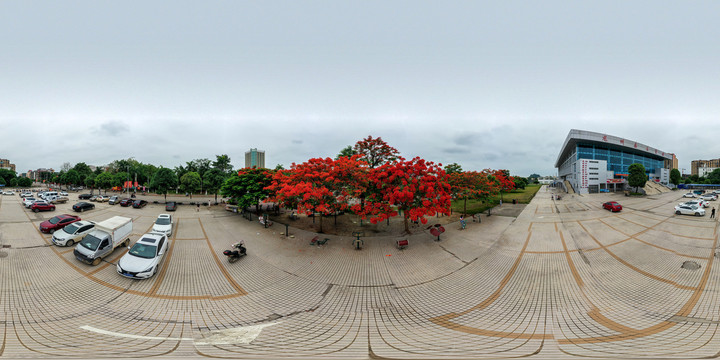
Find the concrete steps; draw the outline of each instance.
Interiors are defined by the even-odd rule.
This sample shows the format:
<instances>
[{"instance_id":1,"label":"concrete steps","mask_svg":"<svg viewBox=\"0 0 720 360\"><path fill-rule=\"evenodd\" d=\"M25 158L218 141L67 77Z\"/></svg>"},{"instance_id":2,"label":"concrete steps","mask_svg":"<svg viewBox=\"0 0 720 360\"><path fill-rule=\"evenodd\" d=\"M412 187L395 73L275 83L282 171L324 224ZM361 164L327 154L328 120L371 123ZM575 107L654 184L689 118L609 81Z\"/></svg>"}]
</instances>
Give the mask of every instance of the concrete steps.
<instances>
[{"instance_id":1,"label":"concrete steps","mask_svg":"<svg viewBox=\"0 0 720 360\"><path fill-rule=\"evenodd\" d=\"M568 194L575 194L575 192L571 184L571 183L567 180L564 181L567 191Z\"/></svg>"}]
</instances>

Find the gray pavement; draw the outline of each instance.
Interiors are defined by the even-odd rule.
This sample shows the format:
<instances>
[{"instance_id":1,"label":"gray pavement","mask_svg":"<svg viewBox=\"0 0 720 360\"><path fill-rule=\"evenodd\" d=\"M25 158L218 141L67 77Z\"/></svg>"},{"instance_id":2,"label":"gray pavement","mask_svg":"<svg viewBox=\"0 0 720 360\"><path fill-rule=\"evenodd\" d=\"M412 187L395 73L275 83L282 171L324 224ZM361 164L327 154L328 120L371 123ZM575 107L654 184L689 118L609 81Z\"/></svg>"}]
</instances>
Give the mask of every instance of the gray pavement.
<instances>
[{"instance_id":1,"label":"gray pavement","mask_svg":"<svg viewBox=\"0 0 720 360\"><path fill-rule=\"evenodd\" d=\"M408 236L368 237L362 250L351 249L352 237L334 236L322 247L308 245L315 234L291 228L292 239L281 234L285 227L264 227L220 208L181 206L175 214L176 228L163 268L153 279L139 281L126 279L116 274L114 264L125 252L121 247L96 268L74 260L71 248L51 247L48 235L37 231L40 221L69 211L74 201L59 206L56 212L32 213L22 207L17 196L0 196L0 358L201 357L236 358L364 358L432 359L533 357L538 358L700 358L719 356L720 342L717 333L720 326L719 271L716 264L717 222L713 219L674 215L672 209L682 194L673 192L644 198L628 198L613 194L571 195L552 201L544 188L524 209L508 204L496 209L498 216L483 217L482 223L469 222L466 231L451 223L439 243L425 231ZM133 241L148 230L164 206L152 203L142 210L104 204L80 216L84 219L102 220L114 215L128 215L134 219ZM232 265L220 253L238 239L246 240L249 255ZM600 204L615 199L625 206L621 213L608 213ZM395 248L396 239L409 238L410 246L402 251ZM697 263L699 269L682 268L686 261Z\"/></svg>"}]
</instances>

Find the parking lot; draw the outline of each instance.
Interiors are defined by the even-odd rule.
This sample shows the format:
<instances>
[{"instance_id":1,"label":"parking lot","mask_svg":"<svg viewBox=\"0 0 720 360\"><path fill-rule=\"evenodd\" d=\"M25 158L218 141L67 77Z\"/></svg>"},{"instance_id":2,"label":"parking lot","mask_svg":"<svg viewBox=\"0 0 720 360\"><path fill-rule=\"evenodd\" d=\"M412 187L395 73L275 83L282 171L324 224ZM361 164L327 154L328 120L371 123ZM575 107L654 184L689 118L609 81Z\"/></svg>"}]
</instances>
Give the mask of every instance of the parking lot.
<instances>
[{"instance_id":1,"label":"parking lot","mask_svg":"<svg viewBox=\"0 0 720 360\"><path fill-rule=\"evenodd\" d=\"M466 231L451 223L439 242L424 230L411 235L367 237L363 250L353 250L351 237L332 236L325 246L308 245L314 234L291 228L292 238L284 236L285 227L279 224L268 228L218 207L180 205L174 214L175 226L161 270L149 280L133 280L117 275L114 264L128 250L120 246L97 267L77 262L70 248L50 245L50 235L39 232L39 223L57 214L71 213L78 194L52 212L33 213L22 206L17 195L0 197L0 292L0 358L96 357L361 358L496 358L519 357L562 358L585 357L608 358L649 357L694 358L718 355L720 316L720 276L715 259L718 240L717 221L707 216L676 215L673 208L682 200L680 191L637 199L616 194L569 195L553 201L548 190L542 189L517 217L494 215L468 224ZM100 221L118 215L133 218L132 242L150 230L158 214L166 212L158 197L148 197L150 204L142 209L99 203L96 208L78 215L84 220ZM246 242L249 255L230 265L221 253L240 238ZM603 210L602 203L615 200L624 207L618 212ZM407 249L398 250L394 242L401 238L410 241Z\"/></svg>"}]
</instances>

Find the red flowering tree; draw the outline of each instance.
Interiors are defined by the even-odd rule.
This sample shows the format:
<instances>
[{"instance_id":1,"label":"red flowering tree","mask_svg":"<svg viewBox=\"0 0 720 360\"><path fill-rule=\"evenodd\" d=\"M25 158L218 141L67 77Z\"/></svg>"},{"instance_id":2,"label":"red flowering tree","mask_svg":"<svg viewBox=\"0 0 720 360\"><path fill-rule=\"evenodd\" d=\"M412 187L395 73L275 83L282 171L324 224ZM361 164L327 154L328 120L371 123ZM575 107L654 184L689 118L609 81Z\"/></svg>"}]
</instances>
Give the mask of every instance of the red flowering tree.
<instances>
[{"instance_id":1,"label":"red flowering tree","mask_svg":"<svg viewBox=\"0 0 720 360\"><path fill-rule=\"evenodd\" d=\"M279 171L275 174L272 184L266 188L275 194L271 200L279 202L286 207L296 209L300 213L311 215L318 213L327 215L346 210L349 206L349 202L359 195L359 190L354 187L355 179L361 177L362 169L356 155L352 157L341 157L336 160L329 158L315 158L299 165L293 163L290 170ZM320 232L322 232L322 215L320 219Z\"/></svg>"},{"instance_id":2,"label":"red flowering tree","mask_svg":"<svg viewBox=\"0 0 720 360\"><path fill-rule=\"evenodd\" d=\"M370 168L375 168L383 164L395 161L398 157L399 153L397 149L388 145L381 137L375 138L368 136L368 137L356 143L353 149L355 153L360 155L360 159L366 162Z\"/></svg>"},{"instance_id":3,"label":"red flowering tree","mask_svg":"<svg viewBox=\"0 0 720 360\"><path fill-rule=\"evenodd\" d=\"M503 192L510 191L514 189L515 185L510 175L508 170L496 170L492 172L492 176L499 191L501 195L501 202L502 200L502 196Z\"/></svg>"},{"instance_id":4,"label":"red flowering tree","mask_svg":"<svg viewBox=\"0 0 720 360\"><path fill-rule=\"evenodd\" d=\"M409 220L416 221L420 220L424 225L427 221L425 215L433 216L438 213L449 214L451 197L450 186L447 180L447 176L441 166L417 157L409 161L402 158L395 162L385 164L369 172L369 178L372 186L377 190L368 194L364 208L356 210L364 217L370 216L370 221L374 223L398 214L392 207L395 207L403 212L404 217L405 231L409 233Z\"/></svg>"},{"instance_id":5,"label":"red flowering tree","mask_svg":"<svg viewBox=\"0 0 720 360\"><path fill-rule=\"evenodd\" d=\"M488 178L488 172L464 171L466 172L457 172L449 174L448 177L453 198L464 200L464 208L463 213L467 214L467 199L486 199L492 194L497 192L494 182Z\"/></svg>"}]
</instances>

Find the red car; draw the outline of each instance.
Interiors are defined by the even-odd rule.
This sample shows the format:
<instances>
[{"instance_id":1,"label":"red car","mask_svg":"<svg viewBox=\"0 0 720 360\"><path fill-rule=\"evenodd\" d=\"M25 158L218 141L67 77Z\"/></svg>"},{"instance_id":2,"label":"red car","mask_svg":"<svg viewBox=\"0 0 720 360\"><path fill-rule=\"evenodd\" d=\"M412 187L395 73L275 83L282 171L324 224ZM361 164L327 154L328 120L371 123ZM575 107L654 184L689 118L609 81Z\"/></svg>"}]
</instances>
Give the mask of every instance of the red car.
<instances>
[{"instance_id":1,"label":"red car","mask_svg":"<svg viewBox=\"0 0 720 360\"><path fill-rule=\"evenodd\" d=\"M120 201L120 205L124 207L131 206L133 204L134 200L129 198L125 198Z\"/></svg>"},{"instance_id":2,"label":"red car","mask_svg":"<svg viewBox=\"0 0 720 360\"><path fill-rule=\"evenodd\" d=\"M612 212L617 212L622 210L622 207L618 202L612 201L610 202L603 203L603 208L608 210Z\"/></svg>"},{"instance_id":3,"label":"red car","mask_svg":"<svg viewBox=\"0 0 720 360\"><path fill-rule=\"evenodd\" d=\"M40 231L44 233L53 233L58 230L59 230L70 224L82 220L78 217L73 215L63 214L54 217L41 223L39 227Z\"/></svg>"},{"instance_id":4,"label":"red car","mask_svg":"<svg viewBox=\"0 0 720 360\"><path fill-rule=\"evenodd\" d=\"M45 201L39 201L34 203L33 203L30 208L33 212L46 211L54 211L55 209L56 208L54 204L49 203Z\"/></svg>"}]
</instances>

